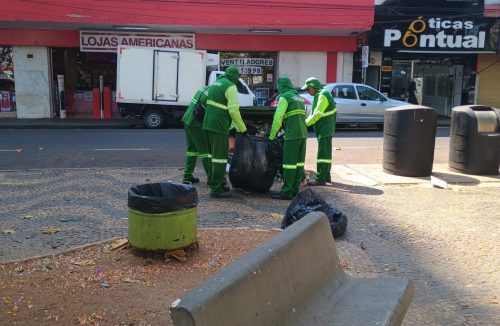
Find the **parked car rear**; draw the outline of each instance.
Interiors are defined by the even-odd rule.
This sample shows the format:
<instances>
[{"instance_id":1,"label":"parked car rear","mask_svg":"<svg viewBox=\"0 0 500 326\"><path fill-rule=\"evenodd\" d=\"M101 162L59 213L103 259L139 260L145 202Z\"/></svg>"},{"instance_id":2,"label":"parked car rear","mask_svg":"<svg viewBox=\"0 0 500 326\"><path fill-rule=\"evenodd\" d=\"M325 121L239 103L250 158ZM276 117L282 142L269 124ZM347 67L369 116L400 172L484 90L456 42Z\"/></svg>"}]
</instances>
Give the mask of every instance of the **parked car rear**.
<instances>
[{"instance_id":1,"label":"parked car rear","mask_svg":"<svg viewBox=\"0 0 500 326\"><path fill-rule=\"evenodd\" d=\"M335 100L337 109L337 123L358 125L363 124L375 124L381 126L383 125L385 109L408 104L405 102L391 99L382 94L368 85L353 83L330 83L324 87L331 93ZM304 91L299 94L311 104L313 101L313 97ZM309 107L309 112L312 110Z\"/></svg>"}]
</instances>

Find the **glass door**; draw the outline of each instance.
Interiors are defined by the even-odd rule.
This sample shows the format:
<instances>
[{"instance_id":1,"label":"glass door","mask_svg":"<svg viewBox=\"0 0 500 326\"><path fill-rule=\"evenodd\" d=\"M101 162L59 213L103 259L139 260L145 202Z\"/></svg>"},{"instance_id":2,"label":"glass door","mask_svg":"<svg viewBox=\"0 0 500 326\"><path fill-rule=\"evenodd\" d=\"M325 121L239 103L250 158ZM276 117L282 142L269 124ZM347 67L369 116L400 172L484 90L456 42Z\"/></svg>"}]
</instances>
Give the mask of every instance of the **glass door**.
<instances>
[{"instance_id":1,"label":"glass door","mask_svg":"<svg viewBox=\"0 0 500 326\"><path fill-rule=\"evenodd\" d=\"M408 87L412 78L412 61L394 61L392 71L392 80L390 97L396 99L403 101L407 101L408 97Z\"/></svg>"}]
</instances>

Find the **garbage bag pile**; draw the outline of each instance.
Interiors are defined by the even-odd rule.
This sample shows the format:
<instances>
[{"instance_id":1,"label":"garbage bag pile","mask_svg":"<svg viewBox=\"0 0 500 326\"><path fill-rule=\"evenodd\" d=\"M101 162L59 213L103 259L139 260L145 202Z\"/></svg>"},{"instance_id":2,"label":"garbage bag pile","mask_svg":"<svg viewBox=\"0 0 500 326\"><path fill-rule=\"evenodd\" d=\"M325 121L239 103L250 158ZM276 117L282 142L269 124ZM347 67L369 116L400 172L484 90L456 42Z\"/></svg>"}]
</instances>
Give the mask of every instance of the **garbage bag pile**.
<instances>
[{"instance_id":1,"label":"garbage bag pile","mask_svg":"<svg viewBox=\"0 0 500 326\"><path fill-rule=\"evenodd\" d=\"M321 196L311 189L306 189L297 195L290 204L282 221L281 229L284 229L301 219L310 212L319 211L324 212L330 221L330 225L333 237L341 236L346 231L348 220L346 215L341 212L333 205L326 202Z\"/></svg>"},{"instance_id":2,"label":"garbage bag pile","mask_svg":"<svg viewBox=\"0 0 500 326\"><path fill-rule=\"evenodd\" d=\"M271 141L267 137L236 135L236 145L229 169L229 178L233 187L259 192L266 192L272 187L274 180L282 161L282 146L281 141Z\"/></svg>"}]
</instances>

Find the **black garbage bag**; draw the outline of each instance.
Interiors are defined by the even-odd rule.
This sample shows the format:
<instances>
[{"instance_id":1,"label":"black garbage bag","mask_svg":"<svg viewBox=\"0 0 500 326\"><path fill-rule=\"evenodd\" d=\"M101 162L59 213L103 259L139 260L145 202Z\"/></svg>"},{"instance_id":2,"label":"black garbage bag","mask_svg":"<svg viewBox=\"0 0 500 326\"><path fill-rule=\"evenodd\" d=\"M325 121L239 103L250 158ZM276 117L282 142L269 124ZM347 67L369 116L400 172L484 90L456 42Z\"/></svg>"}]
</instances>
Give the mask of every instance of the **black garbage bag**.
<instances>
[{"instance_id":1,"label":"black garbage bag","mask_svg":"<svg viewBox=\"0 0 500 326\"><path fill-rule=\"evenodd\" d=\"M244 136L238 134L236 138L236 144L234 153L232 157L229 173L229 178L231 183L234 188L239 188L259 192L267 192L272 186L279 167L277 163L278 161L276 150L273 150L274 146L271 141L267 138L255 136Z\"/></svg>"},{"instance_id":2,"label":"black garbage bag","mask_svg":"<svg viewBox=\"0 0 500 326\"><path fill-rule=\"evenodd\" d=\"M133 186L128 189L128 207L135 210L151 214L157 214L171 212L196 207L198 203L197 189L194 187L182 184L173 183L167 182L169 183L153 183Z\"/></svg>"},{"instance_id":3,"label":"black garbage bag","mask_svg":"<svg viewBox=\"0 0 500 326\"><path fill-rule=\"evenodd\" d=\"M298 194L292 201L289 206L282 221L281 229L284 229L296 222L306 215L311 212L318 211L324 212L330 222L330 226L334 237L341 236L346 231L348 219L346 215L341 212L333 205L326 202L321 196L311 189L306 189Z\"/></svg>"}]
</instances>

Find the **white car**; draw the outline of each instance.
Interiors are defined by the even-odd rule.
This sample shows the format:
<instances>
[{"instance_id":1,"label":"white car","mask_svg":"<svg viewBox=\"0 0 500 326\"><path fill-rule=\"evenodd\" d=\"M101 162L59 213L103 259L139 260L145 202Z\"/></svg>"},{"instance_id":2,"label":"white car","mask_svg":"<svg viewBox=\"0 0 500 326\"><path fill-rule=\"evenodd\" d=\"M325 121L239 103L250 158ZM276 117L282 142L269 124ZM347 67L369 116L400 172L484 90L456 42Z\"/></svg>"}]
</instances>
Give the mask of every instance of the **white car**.
<instances>
[{"instance_id":1,"label":"white car","mask_svg":"<svg viewBox=\"0 0 500 326\"><path fill-rule=\"evenodd\" d=\"M333 96L335 100L337 111L337 123L353 125L366 124L375 124L381 127L384 121L384 113L385 109L409 104L406 102L390 99L371 87L363 84L351 83L332 83L324 86ZM311 105L306 103L313 103L313 97L305 91L299 94L305 99L306 107L306 111L311 112Z\"/></svg>"}]
</instances>

